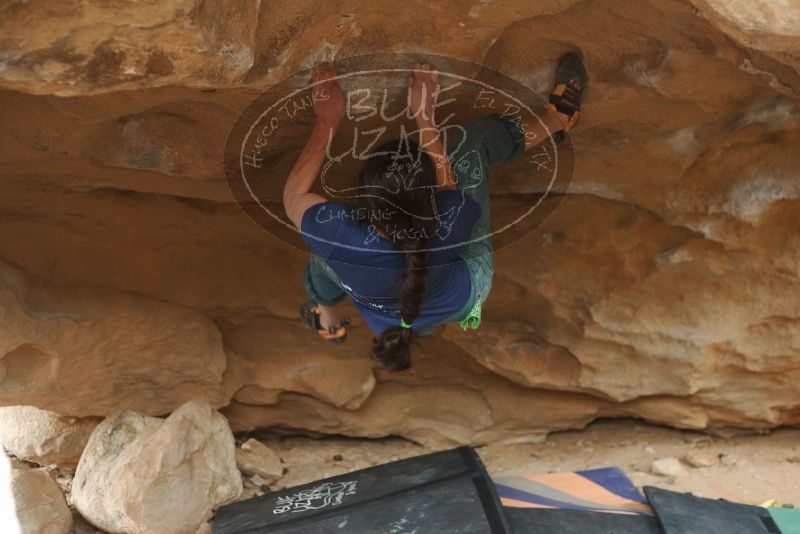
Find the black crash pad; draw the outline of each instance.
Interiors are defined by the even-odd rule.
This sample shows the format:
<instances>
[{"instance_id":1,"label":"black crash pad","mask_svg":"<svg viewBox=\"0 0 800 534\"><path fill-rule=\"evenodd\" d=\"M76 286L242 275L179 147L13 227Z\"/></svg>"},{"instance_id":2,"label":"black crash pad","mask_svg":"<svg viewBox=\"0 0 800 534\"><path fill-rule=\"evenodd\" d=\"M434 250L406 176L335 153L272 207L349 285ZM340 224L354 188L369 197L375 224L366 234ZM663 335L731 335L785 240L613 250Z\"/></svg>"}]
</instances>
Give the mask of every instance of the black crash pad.
<instances>
[{"instance_id":1,"label":"black crash pad","mask_svg":"<svg viewBox=\"0 0 800 534\"><path fill-rule=\"evenodd\" d=\"M568 509L513 508L508 507L504 509L506 517L512 529L515 534L663 534L655 517L641 515L627 515Z\"/></svg>"},{"instance_id":2,"label":"black crash pad","mask_svg":"<svg viewBox=\"0 0 800 534\"><path fill-rule=\"evenodd\" d=\"M476 452L467 446L457 449L425 455L378 466L280 491L221 507L213 520L213 534L273 533L277 534L376 533L410 533L511 534L493 484Z\"/></svg>"},{"instance_id":3,"label":"black crash pad","mask_svg":"<svg viewBox=\"0 0 800 534\"><path fill-rule=\"evenodd\" d=\"M643 489L648 500L651 504L665 534L780 534L781 532L770 515L767 509L755 506L745 505L722 500L715 500L696 497L690 494L680 493L648 486Z\"/></svg>"}]
</instances>

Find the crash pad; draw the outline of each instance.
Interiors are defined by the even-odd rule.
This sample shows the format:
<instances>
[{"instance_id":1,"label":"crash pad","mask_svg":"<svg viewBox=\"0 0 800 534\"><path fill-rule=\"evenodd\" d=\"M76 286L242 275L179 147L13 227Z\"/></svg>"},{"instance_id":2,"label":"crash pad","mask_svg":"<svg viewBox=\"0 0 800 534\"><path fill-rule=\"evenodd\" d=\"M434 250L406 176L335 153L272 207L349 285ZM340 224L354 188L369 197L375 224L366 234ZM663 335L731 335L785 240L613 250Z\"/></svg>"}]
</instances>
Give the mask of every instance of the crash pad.
<instances>
[{"instance_id":1,"label":"crash pad","mask_svg":"<svg viewBox=\"0 0 800 534\"><path fill-rule=\"evenodd\" d=\"M273 533L278 534L399 532L456 532L466 534L511 534L494 487L475 451L467 446L457 449L420 456L374 467L267 494L221 507L213 520L213 534L238 534Z\"/></svg>"},{"instance_id":2,"label":"crash pad","mask_svg":"<svg viewBox=\"0 0 800 534\"><path fill-rule=\"evenodd\" d=\"M800 534L800 509L792 508L769 508L768 511L780 530L781 534Z\"/></svg>"},{"instance_id":3,"label":"crash pad","mask_svg":"<svg viewBox=\"0 0 800 534\"><path fill-rule=\"evenodd\" d=\"M658 488L647 486L644 491L665 534L782 534L766 508L735 503L723 500L715 500L697 497L687 493L680 493Z\"/></svg>"},{"instance_id":4,"label":"crash pad","mask_svg":"<svg viewBox=\"0 0 800 534\"><path fill-rule=\"evenodd\" d=\"M508 507L539 508L549 509L554 508L652 515L651 508L623 471L615 467L604 468L571 472L561 472L495 477L494 481L503 505Z\"/></svg>"},{"instance_id":5,"label":"crash pad","mask_svg":"<svg viewBox=\"0 0 800 534\"><path fill-rule=\"evenodd\" d=\"M663 534L657 520L651 516L641 515L619 514L568 509L518 508L505 507L505 514L515 534Z\"/></svg>"}]
</instances>

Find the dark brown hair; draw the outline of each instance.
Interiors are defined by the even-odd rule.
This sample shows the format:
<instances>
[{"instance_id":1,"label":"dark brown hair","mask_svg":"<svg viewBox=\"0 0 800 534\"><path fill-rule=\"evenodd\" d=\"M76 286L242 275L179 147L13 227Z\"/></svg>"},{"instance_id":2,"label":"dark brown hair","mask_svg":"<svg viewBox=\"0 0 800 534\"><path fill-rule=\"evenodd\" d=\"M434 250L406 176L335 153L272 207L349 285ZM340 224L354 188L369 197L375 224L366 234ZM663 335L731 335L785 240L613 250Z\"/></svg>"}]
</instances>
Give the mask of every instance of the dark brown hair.
<instances>
[{"instance_id":1,"label":"dark brown hair","mask_svg":"<svg viewBox=\"0 0 800 534\"><path fill-rule=\"evenodd\" d=\"M376 149L365 163L359 175L359 184L363 193L359 195L358 204L373 213L381 213L382 217L373 217L369 222L394 243L395 248L404 252L406 267L402 275L403 289L400 307L401 319L411 326L419 315L426 289L426 278L428 267L426 247L437 228L434 199L436 191L436 174L433 161L416 142L404 140L385 143ZM403 328L398 318L398 324L387 329L373 340L373 356L388 370L399 371L410 367L410 346L416 336L414 328Z\"/></svg>"}]
</instances>

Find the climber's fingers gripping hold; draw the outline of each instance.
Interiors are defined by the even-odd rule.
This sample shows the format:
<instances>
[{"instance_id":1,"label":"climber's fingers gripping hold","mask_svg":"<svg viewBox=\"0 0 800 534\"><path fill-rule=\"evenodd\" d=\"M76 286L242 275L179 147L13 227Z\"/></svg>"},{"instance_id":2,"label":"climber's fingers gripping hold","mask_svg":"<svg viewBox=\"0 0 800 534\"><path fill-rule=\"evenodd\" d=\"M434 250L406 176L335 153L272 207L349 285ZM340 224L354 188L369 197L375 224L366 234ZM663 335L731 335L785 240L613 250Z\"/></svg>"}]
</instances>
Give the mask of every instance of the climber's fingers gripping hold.
<instances>
[{"instance_id":1,"label":"climber's fingers gripping hold","mask_svg":"<svg viewBox=\"0 0 800 534\"><path fill-rule=\"evenodd\" d=\"M334 127L338 125L344 115L345 105L345 98L339 83L336 79L336 71L330 63L321 63L315 67L312 73L312 81L313 85L312 94L314 111L319 121L329 126Z\"/></svg>"},{"instance_id":2,"label":"climber's fingers gripping hold","mask_svg":"<svg viewBox=\"0 0 800 534\"><path fill-rule=\"evenodd\" d=\"M433 123L433 110L434 100L438 87L438 71L432 69L430 65L418 63L414 65L414 70L407 78L407 85L409 88L409 105L412 116L418 121L428 122Z\"/></svg>"}]
</instances>

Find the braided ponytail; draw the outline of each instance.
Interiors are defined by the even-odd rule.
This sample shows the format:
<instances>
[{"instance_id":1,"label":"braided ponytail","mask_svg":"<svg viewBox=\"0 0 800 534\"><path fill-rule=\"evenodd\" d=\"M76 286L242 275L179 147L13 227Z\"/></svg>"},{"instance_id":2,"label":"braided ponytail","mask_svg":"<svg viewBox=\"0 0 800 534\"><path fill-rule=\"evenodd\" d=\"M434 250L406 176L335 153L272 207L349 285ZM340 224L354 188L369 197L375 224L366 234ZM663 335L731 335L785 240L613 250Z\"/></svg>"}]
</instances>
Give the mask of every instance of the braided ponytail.
<instances>
[{"instance_id":1,"label":"braided ponytail","mask_svg":"<svg viewBox=\"0 0 800 534\"><path fill-rule=\"evenodd\" d=\"M365 194L360 201L367 208L377 211L389 205L393 207L391 219L373 222L383 233L393 235L395 248L404 252L405 269L402 275L402 292L398 324L387 329L373 340L372 356L388 370L399 371L410 368L410 347L417 334L411 326L420 314L427 283L428 259L426 250L428 238L434 235L437 225L433 202L436 186L435 166L429 155L423 152L419 144L407 139L408 148L403 154L416 154L419 166L407 165L404 169L407 174L401 176L397 162L408 156L401 155L397 140L386 143L375 150L378 156L368 159L360 174L360 184L364 187L377 189L381 194ZM413 184L412 188L405 184Z\"/></svg>"},{"instance_id":2,"label":"braided ponytail","mask_svg":"<svg viewBox=\"0 0 800 534\"><path fill-rule=\"evenodd\" d=\"M410 326L418 316L426 288L427 262L427 254L424 250L426 241L408 239L400 243L400 247L406 251L406 269L403 274L403 291L400 308L402 321ZM385 330L380 336L374 339L373 346L374 357L386 368L393 371L405 370L410 367L410 346L416 337L416 333L412 328L408 328L398 325Z\"/></svg>"}]
</instances>

